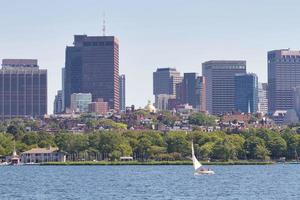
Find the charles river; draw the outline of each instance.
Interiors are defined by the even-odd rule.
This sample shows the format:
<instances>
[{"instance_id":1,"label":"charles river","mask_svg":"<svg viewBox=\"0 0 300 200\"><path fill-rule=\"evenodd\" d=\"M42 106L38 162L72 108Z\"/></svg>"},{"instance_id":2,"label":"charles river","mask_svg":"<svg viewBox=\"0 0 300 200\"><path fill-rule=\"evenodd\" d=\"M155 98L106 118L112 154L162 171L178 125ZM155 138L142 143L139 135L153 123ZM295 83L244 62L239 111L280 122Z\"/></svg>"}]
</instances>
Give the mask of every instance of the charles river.
<instances>
[{"instance_id":1,"label":"charles river","mask_svg":"<svg viewBox=\"0 0 300 200\"><path fill-rule=\"evenodd\" d=\"M0 167L0 173L1 177L0 186L0 200L12 199L25 200L30 199L34 200L53 199L73 200L78 199L123 199L127 200L136 199L167 199L171 200L182 199L186 200L197 199L244 199L296 199L300 199L300 165L276 164L278 165L260 166L210 166L217 173L212 176L194 176L192 170L192 166L4 166Z\"/></svg>"}]
</instances>

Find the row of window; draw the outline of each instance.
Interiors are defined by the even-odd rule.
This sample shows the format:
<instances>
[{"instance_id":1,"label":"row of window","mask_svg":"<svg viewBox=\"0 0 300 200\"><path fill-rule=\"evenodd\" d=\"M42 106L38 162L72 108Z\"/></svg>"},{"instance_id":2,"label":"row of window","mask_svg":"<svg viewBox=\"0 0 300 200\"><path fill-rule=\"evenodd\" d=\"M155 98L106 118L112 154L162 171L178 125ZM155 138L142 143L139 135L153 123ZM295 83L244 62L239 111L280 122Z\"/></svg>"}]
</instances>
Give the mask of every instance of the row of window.
<instances>
[{"instance_id":1,"label":"row of window","mask_svg":"<svg viewBox=\"0 0 300 200\"><path fill-rule=\"evenodd\" d=\"M108 41L104 42L84 42L84 46L111 46L115 43L112 41Z\"/></svg>"}]
</instances>

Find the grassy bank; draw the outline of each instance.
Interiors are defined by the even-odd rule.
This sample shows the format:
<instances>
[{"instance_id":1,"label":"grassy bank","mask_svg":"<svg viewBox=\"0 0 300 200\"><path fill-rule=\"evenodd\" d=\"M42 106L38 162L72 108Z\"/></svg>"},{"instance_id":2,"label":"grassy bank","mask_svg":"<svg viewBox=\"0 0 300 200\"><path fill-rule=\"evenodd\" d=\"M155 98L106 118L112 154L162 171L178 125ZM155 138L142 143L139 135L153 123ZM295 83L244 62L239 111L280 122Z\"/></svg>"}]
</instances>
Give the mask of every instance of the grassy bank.
<instances>
[{"instance_id":1,"label":"grassy bank","mask_svg":"<svg viewBox=\"0 0 300 200\"><path fill-rule=\"evenodd\" d=\"M69 165L192 165L192 161L150 161L146 162L132 161L127 162L113 161L114 162L107 161L103 161L95 162L91 161L81 162L71 162L67 161L69 162L54 162L42 163L42 165ZM265 165L274 164L273 162L269 162L251 161L229 161L225 162L202 162L203 165Z\"/></svg>"}]
</instances>

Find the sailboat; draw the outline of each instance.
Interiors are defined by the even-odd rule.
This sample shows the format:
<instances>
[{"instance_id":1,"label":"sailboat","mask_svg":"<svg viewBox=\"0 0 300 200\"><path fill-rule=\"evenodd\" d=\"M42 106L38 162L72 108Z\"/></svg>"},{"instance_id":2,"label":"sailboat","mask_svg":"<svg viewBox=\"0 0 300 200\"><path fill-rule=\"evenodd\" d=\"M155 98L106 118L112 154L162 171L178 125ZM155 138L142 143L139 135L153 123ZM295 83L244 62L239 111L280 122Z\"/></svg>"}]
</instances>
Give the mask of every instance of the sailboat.
<instances>
[{"instance_id":1,"label":"sailboat","mask_svg":"<svg viewBox=\"0 0 300 200\"><path fill-rule=\"evenodd\" d=\"M192 143L192 158L194 170L194 175L206 175L204 174L210 175L215 174L215 172L209 169L204 168L202 165L197 159L194 153L194 149L193 142Z\"/></svg>"}]
</instances>

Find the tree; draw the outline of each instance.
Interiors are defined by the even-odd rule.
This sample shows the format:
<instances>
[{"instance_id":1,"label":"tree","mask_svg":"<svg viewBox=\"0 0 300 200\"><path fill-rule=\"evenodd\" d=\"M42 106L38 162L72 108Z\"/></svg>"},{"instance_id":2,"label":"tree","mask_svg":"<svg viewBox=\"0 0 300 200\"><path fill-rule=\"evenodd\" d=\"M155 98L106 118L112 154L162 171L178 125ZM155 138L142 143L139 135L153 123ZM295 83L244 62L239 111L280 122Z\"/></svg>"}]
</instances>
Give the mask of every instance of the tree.
<instances>
[{"instance_id":1,"label":"tree","mask_svg":"<svg viewBox=\"0 0 300 200\"><path fill-rule=\"evenodd\" d=\"M213 155L214 145L216 145L212 142L208 142L206 143L200 147L200 155L202 159L208 159Z\"/></svg>"},{"instance_id":2,"label":"tree","mask_svg":"<svg viewBox=\"0 0 300 200\"><path fill-rule=\"evenodd\" d=\"M260 144L256 146L255 151L255 158L258 159L265 161L270 159L269 158L270 153L266 147L262 144Z\"/></svg>"},{"instance_id":3,"label":"tree","mask_svg":"<svg viewBox=\"0 0 300 200\"><path fill-rule=\"evenodd\" d=\"M281 157L285 155L287 150L287 145L285 140L279 136L276 137L272 138L271 138L269 142L267 144L268 149L271 151L271 154L273 158L277 158Z\"/></svg>"},{"instance_id":4,"label":"tree","mask_svg":"<svg viewBox=\"0 0 300 200\"><path fill-rule=\"evenodd\" d=\"M167 146L167 151L168 153L172 153L176 152L180 153L184 156L190 155L190 144L186 139L186 134L183 132L168 132L166 135L165 139Z\"/></svg>"},{"instance_id":5,"label":"tree","mask_svg":"<svg viewBox=\"0 0 300 200\"><path fill-rule=\"evenodd\" d=\"M251 136L247 138L246 139L244 145L244 149L246 150L246 154L248 159L256 159L257 157L257 151L256 153L257 146L264 147L265 147L265 143L264 140L256 136Z\"/></svg>"},{"instance_id":6,"label":"tree","mask_svg":"<svg viewBox=\"0 0 300 200\"><path fill-rule=\"evenodd\" d=\"M189 116L189 123L194 125L205 126L215 126L216 124L216 118L212 116L209 116L203 113L199 112L197 113L195 113Z\"/></svg>"}]
</instances>

